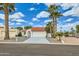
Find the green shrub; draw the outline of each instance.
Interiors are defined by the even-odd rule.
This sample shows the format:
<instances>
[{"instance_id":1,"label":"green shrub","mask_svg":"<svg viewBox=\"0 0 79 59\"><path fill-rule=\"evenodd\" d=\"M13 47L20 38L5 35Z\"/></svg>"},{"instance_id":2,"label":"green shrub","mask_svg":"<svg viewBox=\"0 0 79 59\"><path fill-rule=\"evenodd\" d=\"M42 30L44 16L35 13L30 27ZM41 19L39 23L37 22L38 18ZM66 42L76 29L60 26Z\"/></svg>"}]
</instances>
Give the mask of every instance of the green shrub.
<instances>
[{"instance_id":1,"label":"green shrub","mask_svg":"<svg viewBox=\"0 0 79 59\"><path fill-rule=\"evenodd\" d=\"M20 30L24 29L22 27L17 27L16 29Z\"/></svg>"},{"instance_id":2,"label":"green shrub","mask_svg":"<svg viewBox=\"0 0 79 59\"><path fill-rule=\"evenodd\" d=\"M22 35L21 31L20 33L19 31L18 36L21 37Z\"/></svg>"},{"instance_id":3,"label":"green shrub","mask_svg":"<svg viewBox=\"0 0 79 59\"><path fill-rule=\"evenodd\" d=\"M64 36L67 37L69 36L69 32L64 32Z\"/></svg>"},{"instance_id":4,"label":"green shrub","mask_svg":"<svg viewBox=\"0 0 79 59\"><path fill-rule=\"evenodd\" d=\"M56 36L63 36L63 33L61 32L56 32Z\"/></svg>"}]
</instances>

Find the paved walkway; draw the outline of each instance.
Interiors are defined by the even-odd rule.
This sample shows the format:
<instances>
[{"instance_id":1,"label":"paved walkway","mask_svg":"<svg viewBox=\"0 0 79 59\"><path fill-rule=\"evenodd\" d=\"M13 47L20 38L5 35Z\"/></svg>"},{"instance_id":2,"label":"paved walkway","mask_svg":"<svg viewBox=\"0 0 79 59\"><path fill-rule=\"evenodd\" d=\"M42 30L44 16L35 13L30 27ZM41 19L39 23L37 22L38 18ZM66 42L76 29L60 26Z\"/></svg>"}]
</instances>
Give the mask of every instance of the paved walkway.
<instances>
[{"instance_id":1,"label":"paved walkway","mask_svg":"<svg viewBox=\"0 0 79 59\"><path fill-rule=\"evenodd\" d=\"M44 37L32 37L30 38L23 42L30 43L51 43Z\"/></svg>"}]
</instances>

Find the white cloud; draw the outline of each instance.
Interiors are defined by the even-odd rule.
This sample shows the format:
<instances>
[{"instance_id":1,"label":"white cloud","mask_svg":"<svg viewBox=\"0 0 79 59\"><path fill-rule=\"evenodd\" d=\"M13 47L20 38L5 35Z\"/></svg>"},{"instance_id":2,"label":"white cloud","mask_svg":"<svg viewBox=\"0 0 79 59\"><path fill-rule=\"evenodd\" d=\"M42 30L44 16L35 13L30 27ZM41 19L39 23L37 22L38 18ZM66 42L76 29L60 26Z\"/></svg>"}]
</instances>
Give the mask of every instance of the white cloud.
<instances>
[{"instance_id":1,"label":"white cloud","mask_svg":"<svg viewBox=\"0 0 79 59\"><path fill-rule=\"evenodd\" d=\"M50 5L54 5L56 3L45 3L45 5L49 7Z\"/></svg>"},{"instance_id":2,"label":"white cloud","mask_svg":"<svg viewBox=\"0 0 79 59\"><path fill-rule=\"evenodd\" d=\"M70 16L74 15L74 10L71 10L67 11L64 13L62 14L65 16Z\"/></svg>"},{"instance_id":3,"label":"white cloud","mask_svg":"<svg viewBox=\"0 0 79 59\"><path fill-rule=\"evenodd\" d=\"M15 8L15 10L18 10L18 8Z\"/></svg>"},{"instance_id":4,"label":"white cloud","mask_svg":"<svg viewBox=\"0 0 79 59\"><path fill-rule=\"evenodd\" d=\"M65 10L71 7L78 7L79 5L78 3L45 3L45 5L49 7L51 5L59 5Z\"/></svg>"},{"instance_id":5,"label":"white cloud","mask_svg":"<svg viewBox=\"0 0 79 59\"><path fill-rule=\"evenodd\" d=\"M73 4L75 3L72 4L68 4L64 5L63 3L64 7L63 7L61 4L62 8L67 8L72 7L72 9L67 11L62 14L65 16L79 16L79 4Z\"/></svg>"},{"instance_id":6,"label":"white cloud","mask_svg":"<svg viewBox=\"0 0 79 59\"><path fill-rule=\"evenodd\" d=\"M29 25L33 25L33 22L30 22Z\"/></svg>"},{"instance_id":7,"label":"white cloud","mask_svg":"<svg viewBox=\"0 0 79 59\"><path fill-rule=\"evenodd\" d=\"M41 25L34 25L34 27L44 27Z\"/></svg>"},{"instance_id":8,"label":"white cloud","mask_svg":"<svg viewBox=\"0 0 79 59\"><path fill-rule=\"evenodd\" d=\"M16 21L16 19L11 19L11 21Z\"/></svg>"},{"instance_id":9,"label":"white cloud","mask_svg":"<svg viewBox=\"0 0 79 59\"><path fill-rule=\"evenodd\" d=\"M72 8L72 9L62 14L65 16L79 16L79 7L75 7L77 8Z\"/></svg>"},{"instance_id":10,"label":"white cloud","mask_svg":"<svg viewBox=\"0 0 79 59\"><path fill-rule=\"evenodd\" d=\"M70 31L73 26L74 28L74 24L72 23L65 23L67 24L62 25L64 24L58 24L57 27L58 25L57 31L61 31L59 30L64 31Z\"/></svg>"},{"instance_id":11,"label":"white cloud","mask_svg":"<svg viewBox=\"0 0 79 59\"><path fill-rule=\"evenodd\" d=\"M73 18L70 18L65 21L65 22L69 22L73 20Z\"/></svg>"},{"instance_id":12,"label":"white cloud","mask_svg":"<svg viewBox=\"0 0 79 59\"><path fill-rule=\"evenodd\" d=\"M36 3L38 5L41 3Z\"/></svg>"},{"instance_id":13,"label":"white cloud","mask_svg":"<svg viewBox=\"0 0 79 59\"><path fill-rule=\"evenodd\" d=\"M50 5L56 4L54 5L59 5L65 10L70 8L71 6L72 8L72 9L67 11L64 13L62 14L65 16L79 16L79 4L77 3L45 3L45 6L46 4L49 8Z\"/></svg>"},{"instance_id":14,"label":"white cloud","mask_svg":"<svg viewBox=\"0 0 79 59\"><path fill-rule=\"evenodd\" d=\"M49 7L51 5L57 5L58 6L62 4L63 3L45 3L45 5Z\"/></svg>"},{"instance_id":15,"label":"white cloud","mask_svg":"<svg viewBox=\"0 0 79 59\"><path fill-rule=\"evenodd\" d=\"M36 18L32 18L33 21L40 21Z\"/></svg>"},{"instance_id":16,"label":"white cloud","mask_svg":"<svg viewBox=\"0 0 79 59\"><path fill-rule=\"evenodd\" d=\"M10 21L22 22L28 22L22 19L13 19Z\"/></svg>"},{"instance_id":17,"label":"white cloud","mask_svg":"<svg viewBox=\"0 0 79 59\"><path fill-rule=\"evenodd\" d=\"M4 26L3 23L0 23L0 26L4 27L2 26Z\"/></svg>"},{"instance_id":18,"label":"white cloud","mask_svg":"<svg viewBox=\"0 0 79 59\"><path fill-rule=\"evenodd\" d=\"M32 11L36 9L35 8L31 8L28 10Z\"/></svg>"},{"instance_id":19,"label":"white cloud","mask_svg":"<svg viewBox=\"0 0 79 59\"><path fill-rule=\"evenodd\" d=\"M79 5L79 4L75 3L63 3L59 5L65 10L71 7L78 7Z\"/></svg>"},{"instance_id":20,"label":"white cloud","mask_svg":"<svg viewBox=\"0 0 79 59\"><path fill-rule=\"evenodd\" d=\"M16 23L16 25L21 25L21 23Z\"/></svg>"},{"instance_id":21,"label":"white cloud","mask_svg":"<svg viewBox=\"0 0 79 59\"><path fill-rule=\"evenodd\" d=\"M45 11L41 11L39 14L38 13L36 17L39 18L49 17L50 14L49 13Z\"/></svg>"},{"instance_id":22,"label":"white cloud","mask_svg":"<svg viewBox=\"0 0 79 59\"><path fill-rule=\"evenodd\" d=\"M75 29L76 25L79 25L79 21L77 21L73 23L67 23L63 25L64 24L59 24L58 23L57 28L58 26L57 31L63 30L61 31L70 31L72 27L73 28ZM61 27L62 27L62 28L61 29Z\"/></svg>"},{"instance_id":23,"label":"white cloud","mask_svg":"<svg viewBox=\"0 0 79 59\"><path fill-rule=\"evenodd\" d=\"M9 19L11 20L12 19L18 19L24 17L24 14L20 12L17 12L11 15L9 15ZM3 20L5 19L4 14L0 14L0 19L4 19Z\"/></svg>"},{"instance_id":24,"label":"white cloud","mask_svg":"<svg viewBox=\"0 0 79 59\"><path fill-rule=\"evenodd\" d=\"M11 18L16 19L24 17L24 14L20 12L16 12L18 13L15 13L9 16L10 20Z\"/></svg>"},{"instance_id":25,"label":"white cloud","mask_svg":"<svg viewBox=\"0 0 79 59\"><path fill-rule=\"evenodd\" d=\"M16 25L21 25L21 22L28 22L20 18L24 17L24 14L20 12L17 12L11 15L9 15L9 20L10 20L9 23L10 26L14 25L16 23L11 23L10 21L16 21L17 22ZM1 19L5 20L4 15L5 14L0 14L0 19ZM0 22L0 26L3 26L2 22L1 24Z\"/></svg>"},{"instance_id":26,"label":"white cloud","mask_svg":"<svg viewBox=\"0 0 79 59\"><path fill-rule=\"evenodd\" d=\"M10 21L9 25L12 26L16 23L11 23Z\"/></svg>"},{"instance_id":27,"label":"white cloud","mask_svg":"<svg viewBox=\"0 0 79 59\"><path fill-rule=\"evenodd\" d=\"M21 19L16 19L16 22L27 22L25 20Z\"/></svg>"},{"instance_id":28,"label":"white cloud","mask_svg":"<svg viewBox=\"0 0 79 59\"><path fill-rule=\"evenodd\" d=\"M47 23L53 21L51 20L45 20L44 23Z\"/></svg>"},{"instance_id":29,"label":"white cloud","mask_svg":"<svg viewBox=\"0 0 79 59\"><path fill-rule=\"evenodd\" d=\"M20 25L21 25L23 24L19 22L13 23L15 22L9 22L9 26Z\"/></svg>"},{"instance_id":30,"label":"white cloud","mask_svg":"<svg viewBox=\"0 0 79 59\"><path fill-rule=\"evenodd\" d=\"M4 20L2 19L4 19L4 14L0 14L0 19Z\"/></svg>"}]
</instances>

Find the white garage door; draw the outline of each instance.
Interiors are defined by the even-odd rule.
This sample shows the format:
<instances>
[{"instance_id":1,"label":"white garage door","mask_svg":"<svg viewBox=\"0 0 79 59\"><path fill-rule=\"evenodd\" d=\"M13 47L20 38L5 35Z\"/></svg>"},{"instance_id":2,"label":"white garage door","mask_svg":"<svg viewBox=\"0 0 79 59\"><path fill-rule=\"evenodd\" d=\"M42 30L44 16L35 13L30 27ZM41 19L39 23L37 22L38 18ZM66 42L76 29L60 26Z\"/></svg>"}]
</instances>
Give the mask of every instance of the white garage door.
<instances>
[{"instance_id":1,"label":"white garage door","mask_svg":"<svg viewBox=\"0 0 79 59\"><path fill-rule=\"evenodd\" d=\"M46 37L46 32L32 32L32 37Z\"/></svg>"}]
</instances>

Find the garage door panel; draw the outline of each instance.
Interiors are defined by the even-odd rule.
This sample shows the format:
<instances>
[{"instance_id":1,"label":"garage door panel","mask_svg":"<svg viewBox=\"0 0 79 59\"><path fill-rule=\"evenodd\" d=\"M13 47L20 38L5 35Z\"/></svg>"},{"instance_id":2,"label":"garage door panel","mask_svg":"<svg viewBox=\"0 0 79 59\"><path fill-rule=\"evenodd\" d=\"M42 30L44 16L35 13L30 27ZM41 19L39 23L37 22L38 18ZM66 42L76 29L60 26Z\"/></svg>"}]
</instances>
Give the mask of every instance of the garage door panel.
<instances>
[{"instance_id":1,"label":"garage door panel","mask_svg":"<svg viewBox=\"0 0 79 59\"><path fill-rule=\"evenodd\" d=\"M44 32L32 32L32 37L46 37L46 33Z\"/></svg>"}]
</instances>

